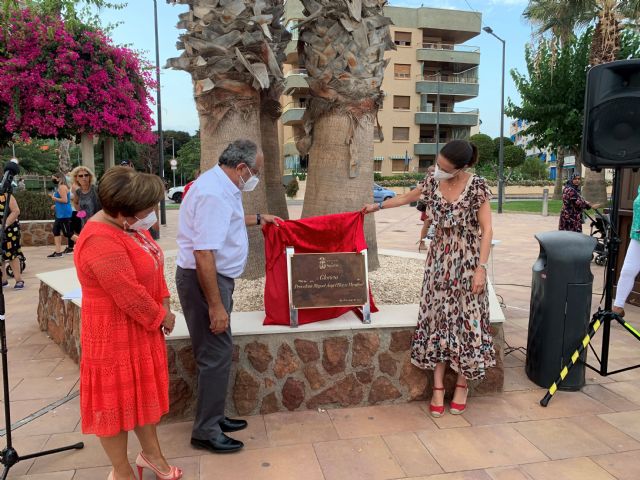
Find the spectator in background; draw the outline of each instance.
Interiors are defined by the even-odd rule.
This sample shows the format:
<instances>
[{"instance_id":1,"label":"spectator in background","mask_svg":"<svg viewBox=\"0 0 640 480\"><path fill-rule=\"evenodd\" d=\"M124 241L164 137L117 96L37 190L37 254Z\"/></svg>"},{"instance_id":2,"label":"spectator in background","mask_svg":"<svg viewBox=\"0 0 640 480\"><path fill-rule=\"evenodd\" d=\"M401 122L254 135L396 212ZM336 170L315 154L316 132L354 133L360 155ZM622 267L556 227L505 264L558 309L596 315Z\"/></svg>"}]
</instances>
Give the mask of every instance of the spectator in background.
<instances>
[{"instance_id":1,"label":"spectator in background","mask_svg":"<svg viewBox=\"0 0 640 480\"><path fill-rule=\"evenodd\" d=\"M9 203L2 247L3 277L2 288L9 286L7 268L10 264L16 282L13 288L19 290L24 288L24 282L21 276L20 256L22 256L21 243L21 236L19 222L20 209L14 196L11 196ZM7 206L6 195L0 195L0 219L1 219Z\"/></svg>"},{"instance_id":2,"label":"spectator in background","mask_svg":"<svg viewBox=\"0 0 640 480\"><path fill-rule=\"evenodd\" d=\"M25 181L22 177L18 180L17 189L19 191L24 191L26 190L26 186Z\"/></svg>"},{"instance_id":3,"label":"spectator in background","mask_svg":"<svg viewBox=\"0 0 640 480\"><path fill-rule=\"evenodd\" d=\"M563 203L559 221L559 230L572 231L582 233L582 227L583 221L582 217L584 210L588 210L594 208L600 208L599 204L590 205L581 195L581 177L579 173L575 173L567 181L563 190L563 195L562 199Z\"/></svg>"},{"instance_id":4,"label":"spectator in background","mask_svg":"<svg viewBox=\"0 0 640 480\"><path fill-rule=\"evenodd\" d=\"M73 253L73 248L68 246L63 252L62 245L62 234L70 241L73 233L71 227L71 221L73 209L71 203L71 193L64 173L57 173L51 176L52 181L56 187L54 193L49 196L54 202L52 208L55 213L55 219L53 227L55 250L52 254L48 255L47 258L59 258L66 254Z\"/></svg>"},{"instance_id":5,"label":"spectator in background","mask_svg":"<svg viewBox=\"0 0 640 480\"><path fill-rule=\"evenodd\" d=\"M72 229L74 233L72 240L77 241L78 236L88 220L101 209L97 188L95 184L96 182L95 174L89 168L82 166L78 166L71 171L70 175L73 188L73 194L72 203L77 212L75 224L72 224Z\"/></svg>"}]
</instances>

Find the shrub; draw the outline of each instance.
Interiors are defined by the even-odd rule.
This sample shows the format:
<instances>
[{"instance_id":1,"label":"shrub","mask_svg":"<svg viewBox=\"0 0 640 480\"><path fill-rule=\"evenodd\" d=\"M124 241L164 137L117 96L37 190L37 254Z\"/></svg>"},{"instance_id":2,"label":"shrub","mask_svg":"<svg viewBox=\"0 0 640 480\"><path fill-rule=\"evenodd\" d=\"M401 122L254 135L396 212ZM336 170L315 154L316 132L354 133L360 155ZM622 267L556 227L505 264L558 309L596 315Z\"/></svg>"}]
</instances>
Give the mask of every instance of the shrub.
<instances>
[{"instance_id":1,"label":"shrub","mask_svg":"<svg viewBox=\"0 0 640 480\"><path fill-rule=\"evenodd\" d=\"M288 184L286 187L286 193L287 197L291 198L295 197L299 189L299 184L297 179L293 178Z\"/></svg>"},{"instance_id":2,"label":"shrub","mask_svg":"<svg viewBox=\"0 0 640 480\"><path fill-rule=\"evenodd\" d=\"M524 163L517 169L522 173L523 180L544 180L548 179L548 172L547 165L537 156L530 156L525 159Z\"/></svg>"},{"instance_id":3,"label":"shrub","mask_svg":"<svg viewBox=\"0 0 640 480\"><path fill-rule=\"evenodd\" d=\"M375 182L379 182L383 180L384 178L381 173L377 172L374 172L374 180Z\"/></svg>"},{"instance_id":4,"label":"shrub","mask_svg":"<svg viewBox=\"0 0 640 480\"><path fill-rule=\"evenodd\" d=\"M305 181L306 179L306 173L302 172L300 173L295 173L294 176L295 177L300 181Z\"/></svg>"},{"instance_id":5,"label":"shrub","mask_svg":"<svg viewBox=\"0 0 640 480\"><path fill-rule=\"evenodd\" d=\"M15 193L15 198L20 209L20 220L51 220L55 217L51 209L52 201L48 196L41 192L20 191Z\"/></svg>"}]
</instances>

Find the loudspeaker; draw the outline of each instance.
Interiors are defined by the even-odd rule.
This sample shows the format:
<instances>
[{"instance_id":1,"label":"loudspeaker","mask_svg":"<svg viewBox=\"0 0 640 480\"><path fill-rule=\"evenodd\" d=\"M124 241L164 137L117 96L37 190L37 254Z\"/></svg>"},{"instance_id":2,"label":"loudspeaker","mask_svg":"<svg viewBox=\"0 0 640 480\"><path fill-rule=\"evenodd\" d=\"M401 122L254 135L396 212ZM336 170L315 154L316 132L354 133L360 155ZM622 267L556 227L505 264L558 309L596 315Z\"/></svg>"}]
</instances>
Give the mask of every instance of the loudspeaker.
<instances>
[{"instance_id":1,"label":"loudspeaker","mask_svg":"<svg viewBox=\"0 0 640 480\"><path fill-rule=\"evenodd\" d=\"M582 146L582 162L591 169L598 170L605 168L640 168L640 60L625 60L598 65L590 69L587 75L587 82L585 98L583 137Z\"/></svg>"}]
</instances>

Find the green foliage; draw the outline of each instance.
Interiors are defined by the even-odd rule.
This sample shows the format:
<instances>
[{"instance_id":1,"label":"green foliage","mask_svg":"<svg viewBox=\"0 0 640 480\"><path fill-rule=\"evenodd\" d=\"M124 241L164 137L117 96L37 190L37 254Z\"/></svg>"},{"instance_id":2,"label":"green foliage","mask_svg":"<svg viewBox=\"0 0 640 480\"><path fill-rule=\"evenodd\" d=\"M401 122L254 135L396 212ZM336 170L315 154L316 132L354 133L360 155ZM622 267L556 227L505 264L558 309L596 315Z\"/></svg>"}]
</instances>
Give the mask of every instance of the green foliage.
<instances>
[{"instance_id":1,"label":"green foliage","mask_svg":"<svg viewBox=\"0 0 640 480\"><path fill-rule=\"evenodd\" d=\"M298 180L294 177L287 185L285 191L286 195L290 198L294 198L296 195L299 189L299 185Z\"/></svg>"},{"instance_id":2,"label":"green foliage","mask_svg":"<svg viewBox=\"0 0 640 480\"><path fill-rule=\"evenodd\" d=\"M488 165L493 161L494 157L494 146L493 141L489 135L479 133L474 135L470 137L470 142L474 144L478 149L479 158L478 165Z\"/></svg>"},{"instance_id":3,"label":"green foliage","mask_svg":"<svg viewBox=\"0 0 640 480\"><path fill-rule=\"evenodd\" d=\"M564 148L576 151L581 142L586 74L589 64L589 52L593 30L589 29L575 40L567 42L559 49L555 44L543 40L535 51L527 47L525 53L527 68L527 75L520 74L517 70L512 70L511 74L521 97L521 104L516 106L510 98L505 112L511 117L528 121L527 134L532 136L531 144L540 148L549 146L553 149Z\"/></svg>"},{"instance_id":4,"label":"green foliage","mask_svg":"<svg viewBox=\"0 0 640 480\"><path fill-rule=\"evenodd\" d=\"M57 142L53 140L32 140L29 144L21 143L16 143L15 148L15 156L19 159L22 173L37 173L43 175L49 175L58 171L58 167ZM0 158L7 159L13 156L12 147L8 146L0 149ZM72 149L71 159L74 160L76 151Z\"/></svg>"},{"instance_id":5,"label":"green foliage","mask_svg":"<svg viewBox=\"0 0 640 480\"><path fill-rule=\"evenodd\" d=\"M15 192L14 195L20 210L20 220L50 220L54 218L53 212L51 209L52 201L47 195L41 192L25 191Z\"/></svg>"},{"instance_id":6,"label":"green foliage","mask_svg":"<svg viewBox=\"0 0 640 480\"><path fill-rule=\"evenodd\" d=\"M384 177L383 177L381 173L377 172L374 172L374 181L377 182L382 181Z\"/></svg>"},{"instance_id":7,"label":"green foliage","mask_svg":"<svg viewBox=\"0 0 640 480\"><path fill-rule=\"evenodd\" d=\"M523 148L512 144L513 145L506 145L504 148L504 166L512 170L518 167L524 163L526 156L526 154Z\"/></svg>"},{"instance_id":8,"label":"green foliage","mask_svg":"<svg viewBox=\"0 0 640 480\"><path fill-rule=\"evenodd\" d=\"M544 180L548 179L548 172L547 165L537 156L533 155L526 158L523 163L518 169L523 178L527 180Z\"/></svg>"},{"instance_id":9,"label":"green foliage","mask_svg":"<svg viewBox=\"0 0 640 480\"><path fill-rule=\"evenodd\" d=\"M196 171L200 168L201 154L201 145L199 136L194 136L179 149L176 150L176 155L178 162L178 168L182 170L185 174L186 179L191 180L195 178Z\"/></svg>"},{"instance_id":10,"label":"green foliage","mask_svg":"<svg viewBox=\"0 0 640 480\"><path fill-rule=\"evenodd\" d=\"M500 142L500 137L497 137L493 139L493 152L494 158L498 158L499 156ZM514 143L511 139L507 137L503 137L503 146L505 147L514 145Z\"/></svg>"},{"instance_id":11,"label":"green foliage","mask_svg":"<svg viewBox=\"0 0 640 480\"><path fill-rule=\"evenodd\" d=\"M298 173L293 173L293 176L299 181L305 181L307 176L308 175L304 172L296 172Z\"/></svg>"}]
</instances>

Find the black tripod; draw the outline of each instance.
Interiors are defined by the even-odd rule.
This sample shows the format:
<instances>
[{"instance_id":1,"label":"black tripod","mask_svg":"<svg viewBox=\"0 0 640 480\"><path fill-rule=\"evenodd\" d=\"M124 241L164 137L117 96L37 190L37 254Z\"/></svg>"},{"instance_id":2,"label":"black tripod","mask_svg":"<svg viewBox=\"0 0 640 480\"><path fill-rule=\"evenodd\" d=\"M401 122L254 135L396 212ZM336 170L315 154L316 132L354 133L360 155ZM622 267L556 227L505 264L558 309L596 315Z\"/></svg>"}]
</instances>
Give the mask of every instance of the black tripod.
<instances>
[{"instance_id":1,"label":"black tripod","mask_svg":"<svg viewBox=\"0 0 640 480\"><path fill-rule=\"evenodd\" d=\"M612 198L612 205L609 222L600 216L607 231L605 238L607 255L604 294L604 309L599 308L592 318L587 330L587 333L571 357L571 362L565 366L560 373L559 378L554 382L540 402L541 406L546 407L571 368L580 361L580 356L588 345L599 364L599 369L585 362L585 366L598 373L602 376L606 376L622 372L640 367L640 364L623 368L613 371L608 371L611 322L616 321L640 342L640 332L618 315L612 312L613 300L613 286L615 279L620 240L617 232L619 201L621 186L621 169L615 168ZM591 344L594 336L601 327L603 332L602 339L601 353L600 357Z\"/></svg>"},{"instance_id":2,"label":"black tripod","mask_svg":"<svg viewBox=\"0 0 640 480\"><path fill-rule=\"evenodd\" d=\"M6 432L6 446L0 453L0 463L4 466L4 470L0 479L5 480L12 466L21 461L74 449L81 449L85 446L83 442L68 446L21 456L14 448L12 442L11 418L9 393L7 345L5 315L5 298L2 290L0 287L0 352L2 359L3 385L4 399L4 409ZM4 175L0 187L0 194L6 195L5 206L0 227L0 245L4 240L4 234L12 190L11 183L15 174L19 172L19 168L16 162L9 161L5 167ZM3 275L0 271L0 281Z\"/></svg>"}]
</instances>

